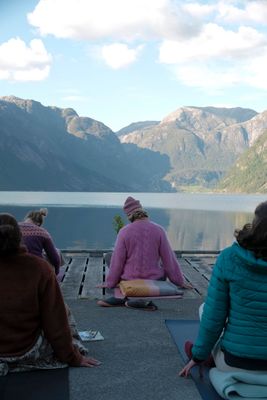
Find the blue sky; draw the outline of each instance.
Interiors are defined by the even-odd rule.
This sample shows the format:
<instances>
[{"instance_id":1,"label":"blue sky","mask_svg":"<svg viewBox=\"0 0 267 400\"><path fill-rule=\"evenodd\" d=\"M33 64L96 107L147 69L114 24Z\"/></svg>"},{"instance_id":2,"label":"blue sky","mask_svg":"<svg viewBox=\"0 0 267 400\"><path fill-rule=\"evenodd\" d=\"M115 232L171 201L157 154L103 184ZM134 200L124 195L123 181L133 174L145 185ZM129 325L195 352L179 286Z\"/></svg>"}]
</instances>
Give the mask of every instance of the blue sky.
<instances>
[{"instance_id":1,"label":"blue sky","mask_svg":"<svg viewBox=\"0 0 267 400\"><path fill-rule=\"evenodd\" d=\"M267 109L267 0L180 1L176 0L1 0L0 8L0 96L12 95L39 101L43 104L75 109L80 116L87 116L101 121L115 131L133 122L148 120L160 120L168 114L182 106L201 106L248 107L260 112Z\"/></svg>"}]
</instances>

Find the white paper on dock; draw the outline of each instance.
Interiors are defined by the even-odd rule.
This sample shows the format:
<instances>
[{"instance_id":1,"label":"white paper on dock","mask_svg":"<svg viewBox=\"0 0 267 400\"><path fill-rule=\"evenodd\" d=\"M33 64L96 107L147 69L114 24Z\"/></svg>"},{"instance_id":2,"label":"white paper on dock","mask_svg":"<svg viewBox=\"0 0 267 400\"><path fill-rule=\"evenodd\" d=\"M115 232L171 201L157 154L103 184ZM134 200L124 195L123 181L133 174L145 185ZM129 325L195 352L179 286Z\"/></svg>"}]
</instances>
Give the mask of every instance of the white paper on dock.
<instances>
[{"instance_id":1,"label":"white paper on dock","mask_svg":"<svg viewBox=\"0 0 267 400\"><path fill-rule=\"evenodd\" d=\"M85 331L79 331L79 335L82 341L93 341L104 340L104 338L99 331L91 330L87 330Z\"/></svg>"}]
</instances>

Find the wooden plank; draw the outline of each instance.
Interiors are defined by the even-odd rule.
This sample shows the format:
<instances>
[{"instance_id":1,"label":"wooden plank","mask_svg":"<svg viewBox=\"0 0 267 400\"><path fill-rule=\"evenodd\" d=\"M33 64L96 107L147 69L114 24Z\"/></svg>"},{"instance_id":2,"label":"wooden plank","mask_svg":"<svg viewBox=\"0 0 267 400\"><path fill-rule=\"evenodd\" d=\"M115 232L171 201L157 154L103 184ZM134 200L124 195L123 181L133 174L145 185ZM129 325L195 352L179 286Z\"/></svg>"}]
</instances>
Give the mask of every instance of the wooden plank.
<instances>
[{"instance_id":1,"label":"wooden plank","mask_svg":"<svg viewBox=\"0 0 267 400\"><path fill-rule=\"evenodd\" d=\"M204 256L188 256L185 258L192 260L194 260L196 262L206 266L210 266L212 268L216 262L217 258L217 256L208 256L210 257Z\"/></svg>"},{"instance_id":2,"label":"wooden plank","mask_svg":"<svg viewBox=\"0 0 267 400\"><path fill-rule=\"evenodd\" d=\"M191 258L188 260L195 270L196 269L209 283L212 272L212 268L210 266L203 264L203 260L197 261L193 258L191 260Z\"/></svg>"},{"instance_id":3,"label":"wooden plank","mask_svg":"<svg viewBox=\"0 0 267 400\"><path fill-rule=\"evenodd\" d=\"M196 286L193 280L193 283L192 281L192 277L187 273L188 271L188 265L186 261L182 258L181 257L178 261L180 266L186 282L191 282L194 287L195 288ZM186 299L194 298L193 299L198 298L200 297L200 293L197 290L193 289L195 290L185 290L184 293L183 298Z\"/></svg>"},{"instance_id":4,"label":"wooden plank","mask_svg":"<svg viewBox=\"0 0 267 400\"><path fill-rule=\"evenodd\" d=\"M217 259L217 257L203 257L199 258L194 258L190 259L192 264L193 263L194 263L194 267L199 270L200 273L209 281L211 277L212 271Z\"/></svg>"},{"instance_id":5,"label":"wooden plank","mask_svg":"<svg viewBox=\"0 0 267 400\"><path fill-rule=\"evenodd\" d=\"M186 280L192 284L194 288L194 290L189 290L184 293L186 294L188 298L191 297L197 297L196 294L199 296L205 296L207 290L208 282L206 279L204 279L200 273L190 265L189 260L183 258L178 260L182 271ZM190 297L190 293L192 294Z\"/></svg>"},{"instance_id":6,"label":"wooden plank","mask_svg":"<svg viewBox=\"0 0 267 400\"><path fill-rule=\"evenodd\" d=\"M72 260L71 257L64 257L64 261L65 261L64 265L60 266L60 270L58 276L57 275L58 281L62 284L63 280L64 281L66 273L68 270L70 266Z\"/></svg>"},{"instance_id":7,"label":"wooden plank","mask_svg":"<svg viewBox=\"0 0 267 400\"><path fill-rule=\"evenodd\" d=\"M99 298L103 297L103 290L94 286L103 282L103 257L102 250L97 251L95 250L89 253L81 252L73 252L70 250L64 254L67 264L62 268L66 270L65 275L63 274L61 285L64 297L69 298ZM216 256L210 254L200 255L196 253L196 255L184 256L178 258L181 268L186 280L191 283L196 288L193 290L186 290L184 294L184 298L198 298L204 296L206 293L209 279L212 271L212 267L216 260Z\"/></svg>"},{"instance_id":8,"label":"wooden plank","mask_svg":"<svg viewBox=\"0 0 267 400\"><path fill-rule=\"evenodd\" d=\"M85 275L85 270L87 263L88 257L84 256L77 256L73 257L68 269L66 272L64 279L61 285L63 296L66 298L78 298L80 289L84 275Z\"/></svg>"},{"instance_id":9,"label":"wooden plank","mask_svg":"<svg viewBox=\"0 0 267 400\"><path fill-rule=\"evenodd\" d=\"M100 257L90 257L89 260L86 271L85 278L83 284L82 292L81 293L80 298L85 299L94 299L102 297L103 290L100 288L96 288L96 285L102 284L103 282L103 258L102 256Z\"/></svg>"}]
</instances>

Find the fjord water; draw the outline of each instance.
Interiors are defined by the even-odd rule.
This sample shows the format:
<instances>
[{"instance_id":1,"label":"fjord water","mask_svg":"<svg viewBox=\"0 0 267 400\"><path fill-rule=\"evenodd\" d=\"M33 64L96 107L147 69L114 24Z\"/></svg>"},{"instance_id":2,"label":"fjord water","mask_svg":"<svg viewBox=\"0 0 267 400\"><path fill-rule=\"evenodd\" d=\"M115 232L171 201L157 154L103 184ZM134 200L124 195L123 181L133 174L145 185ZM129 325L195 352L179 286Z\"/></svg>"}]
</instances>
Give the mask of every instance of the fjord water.
<instances>
[{"instance_id":1,"label":"fjord water","mask_svg":"<svg viewBox=\"0 0 267 400\"><path fill-rule=\"evenodd\" d=\"M18 220L22 220L25 215L29 210L47 206L49 213L44 226L51 234L57 247L63 249L105 249L112 248L117 237L113 225L113 217L118 214L127 222L122 210L122 206L126 197L130 195L140 200L143 206L148 212L151 219L165 228L173 249L178 250L219 250L231 244L233 240L233 232L235 228L240 228L247 222L252 220L253 212L257 204L267 199L266 195L242 195L208 194L160 193L116 193L60 192L0 192L0 211L12 213Z\"/></svg>"}]
</instances>

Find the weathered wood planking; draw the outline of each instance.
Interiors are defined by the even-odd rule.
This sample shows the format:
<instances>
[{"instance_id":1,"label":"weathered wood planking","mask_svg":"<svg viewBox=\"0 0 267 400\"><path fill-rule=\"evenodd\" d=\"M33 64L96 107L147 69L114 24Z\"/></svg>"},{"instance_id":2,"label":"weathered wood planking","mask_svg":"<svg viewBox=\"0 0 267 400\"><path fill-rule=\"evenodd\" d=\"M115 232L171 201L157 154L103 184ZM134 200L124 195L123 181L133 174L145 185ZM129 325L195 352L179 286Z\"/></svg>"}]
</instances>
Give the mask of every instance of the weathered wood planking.
<instances>
[{"instance_id":1,"label":"weathered wood planking","mask_svg":"<svg viewBox=\"0 0 267 400\"><path fill-rule=\"evenodd\" d=\"M64 263L65 261L64 265L60 266L60 282L63 282L64 278L65 280L65 275L67 271L72 260L71 257L67 256L69 257L64 256Z\"/></svg>"},{"instance_id":2,"label":"weathered wood planking","mask_svg":"<svg viewBox=\"0 0 267 400\"><path fill-rule=\"evenodd\" d=\"M193 258L189 260L188 260L194 269L198 271L203 277L209 281L212 273L212 269L214 264L216 261L216 259L211 260L206 258L205 259Z\"/></svg>"},{"instance_id":3,"label":"weathered wood planking","mask_svg":"<svg viewBox=\"0 0 267 400\"><path fill-rule=\"evenodd\" d=\"M190 263L189 259L179 258L179 263L181 267L183 274L186 280L192 284L194 288L194 290L189 290L185 291L184 296L188 298L193 297L197 297L196 294L198 294L198 298L200 296L205 296L207 290L208 282Z\"/></svg>"},{"instance_id":4,"label":"weathered wood planking","mask_svg":"<svg viewBox=\"0 0 267 400\"><path fill-rule=\"evenodd\" d=\"M65 270L65 274L62 278L61 286L63 294L66 299L75 299L79 298L84 299L94 299L103 297L103 290L95 286L104 282L104 252L100 250L98 251L89 251L86 253L85 251L65 254L66 265L62 269L61 274ZM195 290L186 290L184 293L184 299L205 297L212 270L212 265L216 262L216 257L204 255L195 256L192 254L177 258L178 260L185 278L189 282L194 286Z\"/></svg>"},{"instance_id":5,"label":"weathered wood planking","mask_svg":"<svg viewBox=\"0 0 267 400\"><path fill-rule=\"evenodd\" d=\"M65 274L64 279L61 285L63 296L66 298L76 298L79 296L82 282L85 277L85 271L88 263L89 257L87 256L79 256L75 255L75 257L72 257L67 270Z\"/></svg>"},{"instance_id":6,"label":"weathered wood planking","mask_svg":"<svg viewBox=\"0 0 267 400\"><path fill-rule=\"evenodd\" d=\"M85 278L83 282L82 291L80 297L80 298L87 299L89 298L94 299L102 297L103 290L95 286L103 283L103 257L98 256L100 257L90 257L89 260L86 271Z\"/></svg>"}]
</instances>

